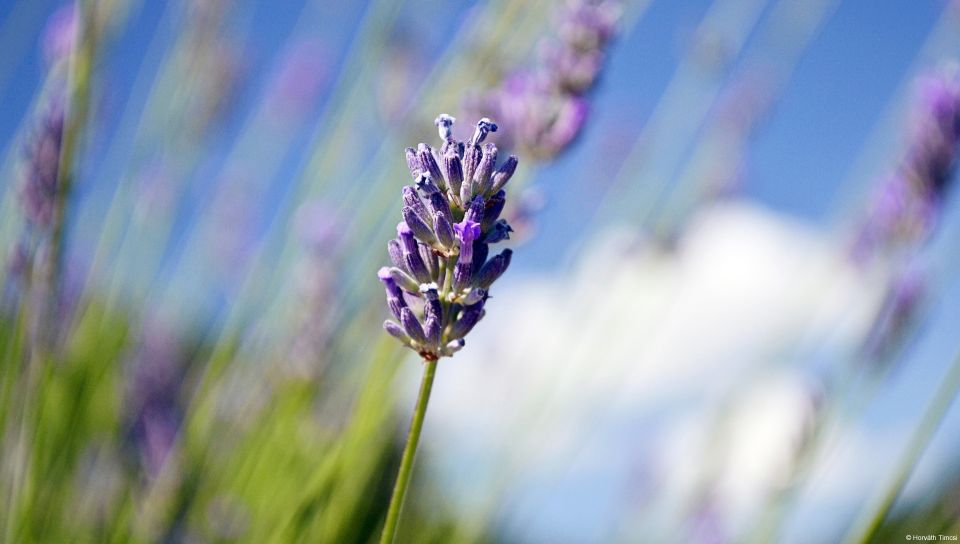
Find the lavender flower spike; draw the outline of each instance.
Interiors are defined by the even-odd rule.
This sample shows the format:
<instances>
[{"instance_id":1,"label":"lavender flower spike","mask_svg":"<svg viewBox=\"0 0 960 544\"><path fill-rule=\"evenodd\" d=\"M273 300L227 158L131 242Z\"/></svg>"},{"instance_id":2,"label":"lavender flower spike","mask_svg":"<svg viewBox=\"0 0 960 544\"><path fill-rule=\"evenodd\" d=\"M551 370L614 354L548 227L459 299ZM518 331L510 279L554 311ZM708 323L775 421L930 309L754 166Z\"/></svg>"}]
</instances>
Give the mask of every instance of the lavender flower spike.
<instances>
[{"instance_id":1,"label":"lavender flower spike","mask_svg":"<svg viewBox=\"0 0 960 544\"><path fill-rule=\"evenodd\" d=\"M513 172L515 159L504 168L496 169L497 147L491 143L479 147L489 133L497 130L496 124L486 118L481 119L469 145L453 140L453 117L442 113L435 121L443 142L439 153L425 143L406 150L407 164L420 192L429 199L429 209L407 188L402 193L402 221L397 228L398 239L388 242L388 254L394 263L402 258L404 268L382 268L378 274L386 289L388 306L399 323L387 320L384 324L385 331L420 355L424 361L422 382L397 477L380 540L381 544L393 544L439 359L451 356L465 346L464 338L483 317L490 286L503 272L509 262L509 249L487 264L488 244L504 238L502 225L498 233L492 232L506 195L498 189L507 180L493 177L500 172ZM408 272L420 283L415 292L409 289ZM484 286L474 284L474 276L483 276ZM407 305L407 297L420 298L419 303ZM492 217L484 230L485 215Z\"/></svg>"},{"instance_id":2,"label":"lavender flower spike","mask_svg":"<svg viewBox=\"0 0 960 544\"><path fill-rule=\"evenodd\" d=\"M424 143L406 149L406 160L417 187L405 186L401 194L403 220L397 226L397 239L388 242L388 254L394 266L382 268L378 275L386 290L388 306L397 322L389 321L384 325L386 331L415 351L427 362L450 356L464 346L463 338L485 314L484 307L491 285L506 270L510 257L509 249L488 260L488 245L507 239L510 229L504 220L498 220L506 195L502 189L517 168L517 158L512 156L497 167L498 154L496 145L485 141L489 133L497 130L497 124L485 117L477 123L475 133L468 143L453 139L453 116L442 114L434 120L443 144L439 151Z\"/></svg>"}]
</instances>

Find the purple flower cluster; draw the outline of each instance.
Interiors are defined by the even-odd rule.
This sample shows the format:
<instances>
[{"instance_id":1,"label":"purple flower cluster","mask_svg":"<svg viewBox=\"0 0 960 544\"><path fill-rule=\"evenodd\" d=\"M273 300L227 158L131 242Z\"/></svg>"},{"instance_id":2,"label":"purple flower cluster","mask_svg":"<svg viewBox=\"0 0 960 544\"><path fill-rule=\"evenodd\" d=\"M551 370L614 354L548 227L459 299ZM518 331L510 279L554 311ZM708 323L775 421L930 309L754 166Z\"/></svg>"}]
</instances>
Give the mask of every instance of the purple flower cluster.
<instances>
[{"instance_id":1,"label":"purple flower cluster","mask_svg":"<svg viewBox=\"0 0 960 544\"><path fill-rule=\"evenodd\" d=\"M490 245L508 239L512 229L500 215L505 204L505 185L515 172L518 162L516 156L510 156L498 167L498 151L496 145L484 142L488 133L497 131L497 125L485 117L479 121L470 142L455 141L452 134L453 117L442 113L436 120L443 143L439 150L422 143L416 149L406 148L406 160L415 185L402 187L402 221L397 226L397 238L389 242L388 251L393 267L382 267L377 275L385 287L389 309L399 323L388 320L383 324L386 331L429 361L451 355L464 346L463 339L483 316L489 288L506 270L513 254L509 248L488 259Z\"/></svg>"},{"instance_id":2,"label":"purple flower cluster","mask_svg":"<svg viewBox=\"0 0 960 544\"><path fill-rule=\"evenodd\" d=\"M853 258L858 262L865 262L883 253L914 249L925 241L936 225L944 197L953 178L960 135L960 81L956 69L950 69L921 80L919 98L912 132L905 155L898 169L880 185L871 202L869 211L857 234L853 250Z\"/></svg>"},{"instance_id":3,"label":"purple flower cluster","mask_svg":"<svg viewBox=\"0 0 960 544\"><path fill-rule=\"evenodd\" d=\"M44 229L49 227L52 220L57 198L60 155L64 130L64 112L62 101L56 100L48 106L39 119L38 126L25 145L26 166L24 170L20 195L26 220L35 228Z\"/></svg>"},{"instance_id":4,"label":"purple flower cluster","mask_svg":"<svg viewBox=\"0 0 960 544\"><path fill-rule=\"evenodd\" d=\"M580 133L588 115L589 104L586 95L596 82L603 65L607 47L613 37L620 14L619 3L607 0L573 0L562 11L554 29L555 38L540 45L537 62L534 68L517 71L507 77L500 87L472 101L472 108L493 112L502 122L511 140L500 142L506 147L519 149L524 153L542 160L553 158L569 146Z\"/></svg>"}]
</instances>

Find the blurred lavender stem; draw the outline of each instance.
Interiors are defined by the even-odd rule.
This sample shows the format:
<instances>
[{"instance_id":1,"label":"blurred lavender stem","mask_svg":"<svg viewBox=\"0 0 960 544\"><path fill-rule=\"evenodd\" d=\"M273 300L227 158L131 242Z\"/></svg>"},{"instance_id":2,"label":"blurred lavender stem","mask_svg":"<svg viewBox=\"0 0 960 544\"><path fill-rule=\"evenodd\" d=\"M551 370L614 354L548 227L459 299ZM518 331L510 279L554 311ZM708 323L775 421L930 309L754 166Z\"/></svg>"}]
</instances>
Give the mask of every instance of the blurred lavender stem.
<instances>
[{"instance_id":1,"label":"blurred lavender stem","mask_svg":"<svg viewBox=\"0 0 960 544\"><path fill-rule=\"evenodd\" d=\"M76 10L80 31L70 59L67 100L56 185L57 189L51 224L52 235L47 276L43 279L48 292L41 323L49 327L46 332L52 332L56 320L55 312L57 305L58 287L63 271L63 261L66 207L69 200L76 152L89 111L90 79L96 46L95 20L92 0L76 0Z\"/></svg>"},{"instance_id":2,"label":"blurred lavender stem","mask_svg":"<svg viewBox=\"0 0 960 544\"><path fill-rule=\"evenodd\" d=\"M383 531L380 540L380 544L392 544L395 539L404 499L408 488L416 453L433 383L437 364L437 360L431 360L425 359L423 376L405 447L403 452L396 482L392 495Z\"/></svg>"},{"instance_id":3,"label":"blurred lavender stem","mask_svg":"<svg viewBox=\"0 0 960 544\"><path fill-rule=\"evenodd\" d=\"M960 391L960 353L958 353L940 384L909 441L907 449L897 463L893 475L883 489L867 506L844 541L848 543L862 544L873 541L877 532L905 486L933 437L948 413L951 406Z\"/></svg>"}]
</instances>

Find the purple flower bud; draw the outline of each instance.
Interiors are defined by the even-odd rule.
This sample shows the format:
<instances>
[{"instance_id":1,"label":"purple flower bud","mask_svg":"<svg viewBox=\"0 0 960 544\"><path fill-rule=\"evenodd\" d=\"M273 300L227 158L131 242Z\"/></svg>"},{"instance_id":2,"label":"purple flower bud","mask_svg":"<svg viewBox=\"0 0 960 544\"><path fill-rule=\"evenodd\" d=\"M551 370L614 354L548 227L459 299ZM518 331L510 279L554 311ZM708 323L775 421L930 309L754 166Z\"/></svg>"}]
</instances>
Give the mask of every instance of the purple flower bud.
<instances>
[{"instance_id":1,"label":"purple flower bud","mask_svg":"<svg viewBox=\"0 0 960 544\"><path fill-rule=\"evenodd\" d=\"M490 244L497 243L504 240L508 240L510 238L509 233L514 231L512 229L505 219L499 219L493 226L484 238L484 242Z\"/></svg>"},{"instance_id":2,"label":"purple flower bud","mask_svg":"<svg viewBox=\"0 0 960 544\"><path fill-rule=\"evenodd\" d=\"M415 238L413 232L405 221L401 221L397 226L397 232L400 246L404 253L404 254L417 251L417 243Z\"/></svg>"},{"instance_id":3,"label":"purple flower bud","mask_svg":"<svg viewBox=\"0 0 960 544\"><path fill-rule=\"evenodd\" d=\"M454 292L460 292L471 284L473 276L473 266L472 262L465 262L463 259L463 254L461 254L460 258L454 266L453 277L453 283L452 288Z\"/></svg>"},{"instance_id":4,"label":"purple flower bud","mask_svg":"<svg viewBox=\"0 0 960 544\"><path fill-rule=\"evenodd\" d=\"M446 345L443 351L445 356L451 356L463 348L466 342L461 338L450 342Z\"/></svg>"},{"instance_id":5,"label":"purple flower bud","mask_svg":"<svg viewBox=\"0 0 960 544\"><path fill-rule=\"evenodd\" d=\"M431 229L427 225L412 208L405 206L402 211L403 218L415 237L422 242L429 244L435 243L436 239Z\"/></svg>"},{"instance_id":6,"label":"purple flower bud","mask_svg":"<svg viewBox=\"0 0 960 544\"><path fill-rule=\"evenodd\" d=\"M482 231L486 232L491 228L502 212L505 205L505 191L499 191L488 199L487 199L481 227Z\"/></svg>"},{"instance_id":7,"label":"purple flower bud","mask_svg":"<svg viewBox=\"0 0 960 544\"><path fill-rule=\"evenodd\" d=\"M419 285L415 279L402 269L397 267L388 268L391 277L396 284L405 291L415 294L419 292Z\"/></svg>"},{"instance_id":8,"label":"purple flower bud","mask_svg":"<svg viewBox=\"0 0 960 544\"><path fill-rule=\"evenodd\" d=\"M475 281L475 285L482 288L487 289L506 271L510 263L512 255L512 250L506 249L485 264L478 274Z\"/></svg>"},{"instance_id":9,"label":"purple flower bud","mask_svg":"<svg viewBox=\"0 0 960 544\"><path fill-rule=\"evenodd\" d=\"M424 332L429 345L434 348L439 348L442 338L442 325L439 319L438 319L433 316L430 316L425 319Z\"/></svg>"},{"instance_id":10,"label":"purple flower bud","mask_svg":"<svg viewBox=\"0 0 960 544\"><path fill-rule=\"evenodd\" d=\"M471 201L467 210L464 216L464 220L473 222L482 223L485 215L485 203L482 197L478 196Z\"/></svg>"},{"instance_id":11,"label":"purple flower bud","mask_svg":"<svg viewBox=\"0 0 960 544\"><path fill-rule=\"evenodd\" d=\"M498 154L497 148L492 142L484 145L483 150L483 154L474 174L473 181L474 186L473 190L474 194L481 195L486 195L492 186L492 181L491 177L496 163Z\"/></svg>"},{"instance_id":12,"label":"purple flower bud","mask_svg":"<svg viewBox=\"0 0 960 544\"><path fill-rule=\"evenodd\" d=\"M407 306L401 290L393 276L392 271L385 266L378 271L378 277L384 285L386 290L388 307L393 315L399 319L401 310Z\"/></svg>"},{"instance_id":13,"label":"purple flower bud","mask_svg":"<svg viewBox=\"0 0 960 544\"><path fill-rule=\"evenodd\" d=\"M482 152L479 146L471 144L466 146L462 160L463 172L463 178L465 182L461 188L460 195L462 203L469 202L473 195L472 191L473 187L472 181L478 165L482 157Z\"/></svg>"},{"instance_id":14,"label":"purple flower bud","mask_svg":"<svg viewBox=\"0 0 960 544\"><path fill-rule=\"evenodd\" d=\"M472 271L475 276L485 263L489 253L489 244L479 241L475 241L473 245L473 262Z\"/></svg>"},{"instance_id":15,"label":"purple flower bud","mask_svg":"<svg viewBox=\"0 0 960 544\"><path fill-rule=\"evenodd\" d=\"M453 140L452 132L452 128L456 120L455 118L442 112L435 120L435 124L438 128L439 134L441 139L446 142Z\"/></svg>"},{"instance_id":16,"label":"purple flower bud","mask_svg":"<svg viewBox=\"0 0 960 544\"><path fill-rule=\"evenodd\" d=\"M484 303L481 302L470 306L466 306L451 328L448 338L453 339L461 338L470 332L482 316Z\"/></svg>"},{"instance_id":17,"label":"purple flower bud","mask_svg":"<svg viewBox=\"0 0 960 544\"><path fill-rule=\"evenodd\" d=\"M430 215L423 201L412 186L404 186L402 190L402 197L405 206L413 209L423 222L429 224L430 220Z\"/></svg>"},{"instance_id":18,"label":"purple flower bud","mask_svg":"<svg viewBox=\"0 0 960 544\"><path fill-rule=\"evenodd\" d=\"M441 190L445 190L445 183L441 172L432 152L432 147L422 143L418 145L417 154L421 167L421 171L428 173L433 181Z\"/></svg>"},{"instance_id":19,"label":"purple flower bud","mask_svg":"<svg viewBox=\"0 0 960 544\"><path fill-rule=\"evenodd\" d=\"M484 116L477 124L475 132L471 141L472 145L477 146L484 141L490 132L495 132L498 130L498 126L489 119Z\"/></svg>"},{"instance_id":20,"label":"purple flower bud","mask_svg":"<svg viewBox=\"0 0 960 544\"><path fill-rule=\"evenodd\" d=\"M518 164L518 160L516 156L510 155L507 159L497 170L493 175L493 181L491 189L491 192L496 192L501 190L512 177L516 170Z\"/></svg>"},{"instance_id":21,"label":"purple flower bud","mask_svg":"<svg viewBox=\"0 0 960 544\"><path fill-rule=\"evenodd\" d=\"M402 269L406 266L403 257L403 253L399 242L395 239L393 239L388 242L388 254L392 263L394 266Z\"/></svg>"},{"instance_id":22,"label":"purple flower bud","mask_svg":"<svg viewBox=\"0 0 960 544\"><path fill-rule=\"evenodd\" d=\"M398 339L405 345L412 348L412 342L410 338L400 325L387 319L383 324L383 328L392 336Z\"/></svg>"},{"instance_id":23,"label":"purple flower bud","mask_svg":"<svg viewBox=\"0 0 960 544\"><path fill-rule=\"evenodd\" d=\"M418 180L422 172L421 166L417 155L417 151L413 148L409 147L405 149L406 157L406 162L413 180Z\"/></svg>"},{"instance_id":24,"label":"purple flower bud","mask_svg":"<svg viewBox=\"0 0 960 544\"><path fill-rule=\"evenodd\" d=\"M461 194L461 188L464 177L461 160L459 155L451 146L444 155L444 162L447 180L451 194L458 198Z\"/></svg>"},{"instance_id":25,"label":"purple flower bud","mask_svg":"<svg viewBox=\"0 0 960 544\"><path fill-rule=\"evenodd\" d=\"M431 301L435 301L439 300L439 290L438 286L434 281L429 283L424 283L419 286L419 291L425 300Z\"/></svg>"},{"instance_id":26,"label":"purple flower bud","mask_svg":"<svg viewBox=\"0 0 960 544\"><path fill-rule=\"evenodd\" d=\"M418 249L422 260L426 266L426 267L431 278L436 277L439 273L439 263L437 255L431 247L424 244L420 244Z\"/></svg>"},{"instance_id":27,"label":"purple flower bud","mask_svg":"<svg viewBox=\"0 0 960 544\"><path fill-rule=\"evenodd\" d=\"M403 329L412 340L422 345L426 345L428 342L422 326L410 308L403 308L400 313L400 323Z\"/></svg>"},{"instance_id":28,"label":"purple flower bud","mask_svg":"<svg viewBox=\"0 0 960 544\"><path fill-rule=\"evenodd\" d=\"M421 173L420 177L417 179L416 183L417 189L427 196L440 192L440 188L435 184L432 177L427 173Z\"/></svg>"},{"instance_id":29,"label":"purple flower bud","mask_svg":"<svg viewBox=\"0 0 960 544\"><path fill-rule=\"evenodd\" d=\"M416 252L405 253L404 257L406 266L412 275L418 282L425 283L432 281L433 277L424 261L418 248Z\"/></svg>"},{"instance_id":30,"label":"purple flower bud","mask_svg":"<svg viewBox=\"0 0 960 544\"><path fill-rule=\"evenodd\" d=\"M468 293L462 298L461 303L465 306L471 306L480 302L486 300L487 294L487 290L477 287L470 289Z\"/></svg>"},{"instance_id":31,"label":"purple flower bud","mask_svg":"<svg viewBox=\"0 0 960 544\"><path fill-rule=\"evenodd\" d=\"M453 223L453 218L449 202L443 194L438 192L430 195L430 204L434 213L438 213L444 216L448 222Z\"/></svg>"},{"instance_id":32,"label":"purple flower bud","mask_svg":"<svg viewBox=\"0 0 960 544\"><path fill-rule=\"evenodd\" d=\"M434 230L441 245L448 249L454 247L455 243L455 236L453 228L449 220L440 213L435 213L433 219Z\"/></svg>"}]
</instances>

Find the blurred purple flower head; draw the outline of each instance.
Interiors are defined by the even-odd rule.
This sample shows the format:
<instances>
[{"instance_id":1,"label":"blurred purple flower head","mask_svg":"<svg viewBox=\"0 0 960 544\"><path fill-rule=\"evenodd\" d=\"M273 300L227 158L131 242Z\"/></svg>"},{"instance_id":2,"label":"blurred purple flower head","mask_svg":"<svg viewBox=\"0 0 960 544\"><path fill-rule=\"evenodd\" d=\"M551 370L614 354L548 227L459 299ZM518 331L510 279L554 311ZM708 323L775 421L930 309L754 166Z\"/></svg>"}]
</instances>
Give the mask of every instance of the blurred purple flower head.
<instances>
[{"instance_id":1,"label":"blurred purple flower head","mask_svg":"<svg viewBox=\"0 0 960 544\"><path fill-rule=\"evenodd\" d=\"M388 306L396 321L386 321L383 326L387 332L429 361L452 355L464 346L463 338L485 314L484 306L491 284L505 272L509 265L512 252L508 249L488 259L490 244L505 240L512 229L500 216L505 202L504 187L515 171L518 158L511 156L497 167L498 151L496 145L484 142L488 134L498 130L497 124L486 118L481 118L469 143L453 140L452 129L455 119L442 113L435 121L442 144L438 150L424 144L406 150L407 164L415 186L405 186L402 191L402 220L397 227L397 238L388 242L388 253L393 267L382 267L377 274L385 289Z\"/></svg>"},{"instance_id":2,"label":"blurred purple flower head","mask_svg":"<svg viewBox=\"0 0 960 544\"><path fill-rule=\"evenodd\" d=\"M20 196L26 220L35 228L42 229L48 228L52 219L58 191L60 155L64 129L64 112L63 101L58 98L51 101L41 114L37 126L25 145L24 153L26 165L24 169Z\"/></svg>"},{"instance_id":3,"label":"blurred purple flower head","mask_svg":"<svg viewBox=\"0 0 960 544\"><path fill-rule=\"evenodd\" d=\"M876 188L867 215L860 226L852 248L852 257L857 262L867 262L880 255L913 250L923 244L936 227L943 200L949 189L954 175L958 144L960 140L960 83L957 66L951 65L919 81L919 92L906 151L896 172Z\"/></svg>"},{"instance_id":4,"label":"blurred purple flower head","mask_svg":"<svg viewBox=\"0 0 960 544\"><path fill-rule=\"evenodd\" d=\"M77 36L78 28L75 6L71 3L58 8L49 18L42 34L41 45L45 61L50 65L54 65L59 61L68 57L72 51Z\"/></svg>"},{"instance_id":5,"label":"blurred purple flower head","mask_svg":"<svg viewBox=\"0 0 960 544\"><path fill-rule=\"evenodd\" d=\"M589 111L589 104L586 95L598 80L606 55L606 50L615 33L620 14L620 3L608 0L574 0L563 9L555 25L555 39L539 44L536 65L518 70L506 77L500 87L468 101L472 110L494 112L507 130L508 138L501 138L501 144L542 160L552 159L565 150L582 131Z\"/></svg>"},{"instance_id":6,"label":"blurred purple flower head","mask_svg":"<svg viewBox=\"0 0 960 544\"><path fill-rule=\"evenodd\" d=\"M183 377L184 353L180 336L170 325L155 317L145 320L139 343L131 362L131 375L127 385L127 416L129 420L131 439L141 457L148 477L156 477L173 447L176 435L182 417L178 394Z\"/></svg>"}]
</instances>

